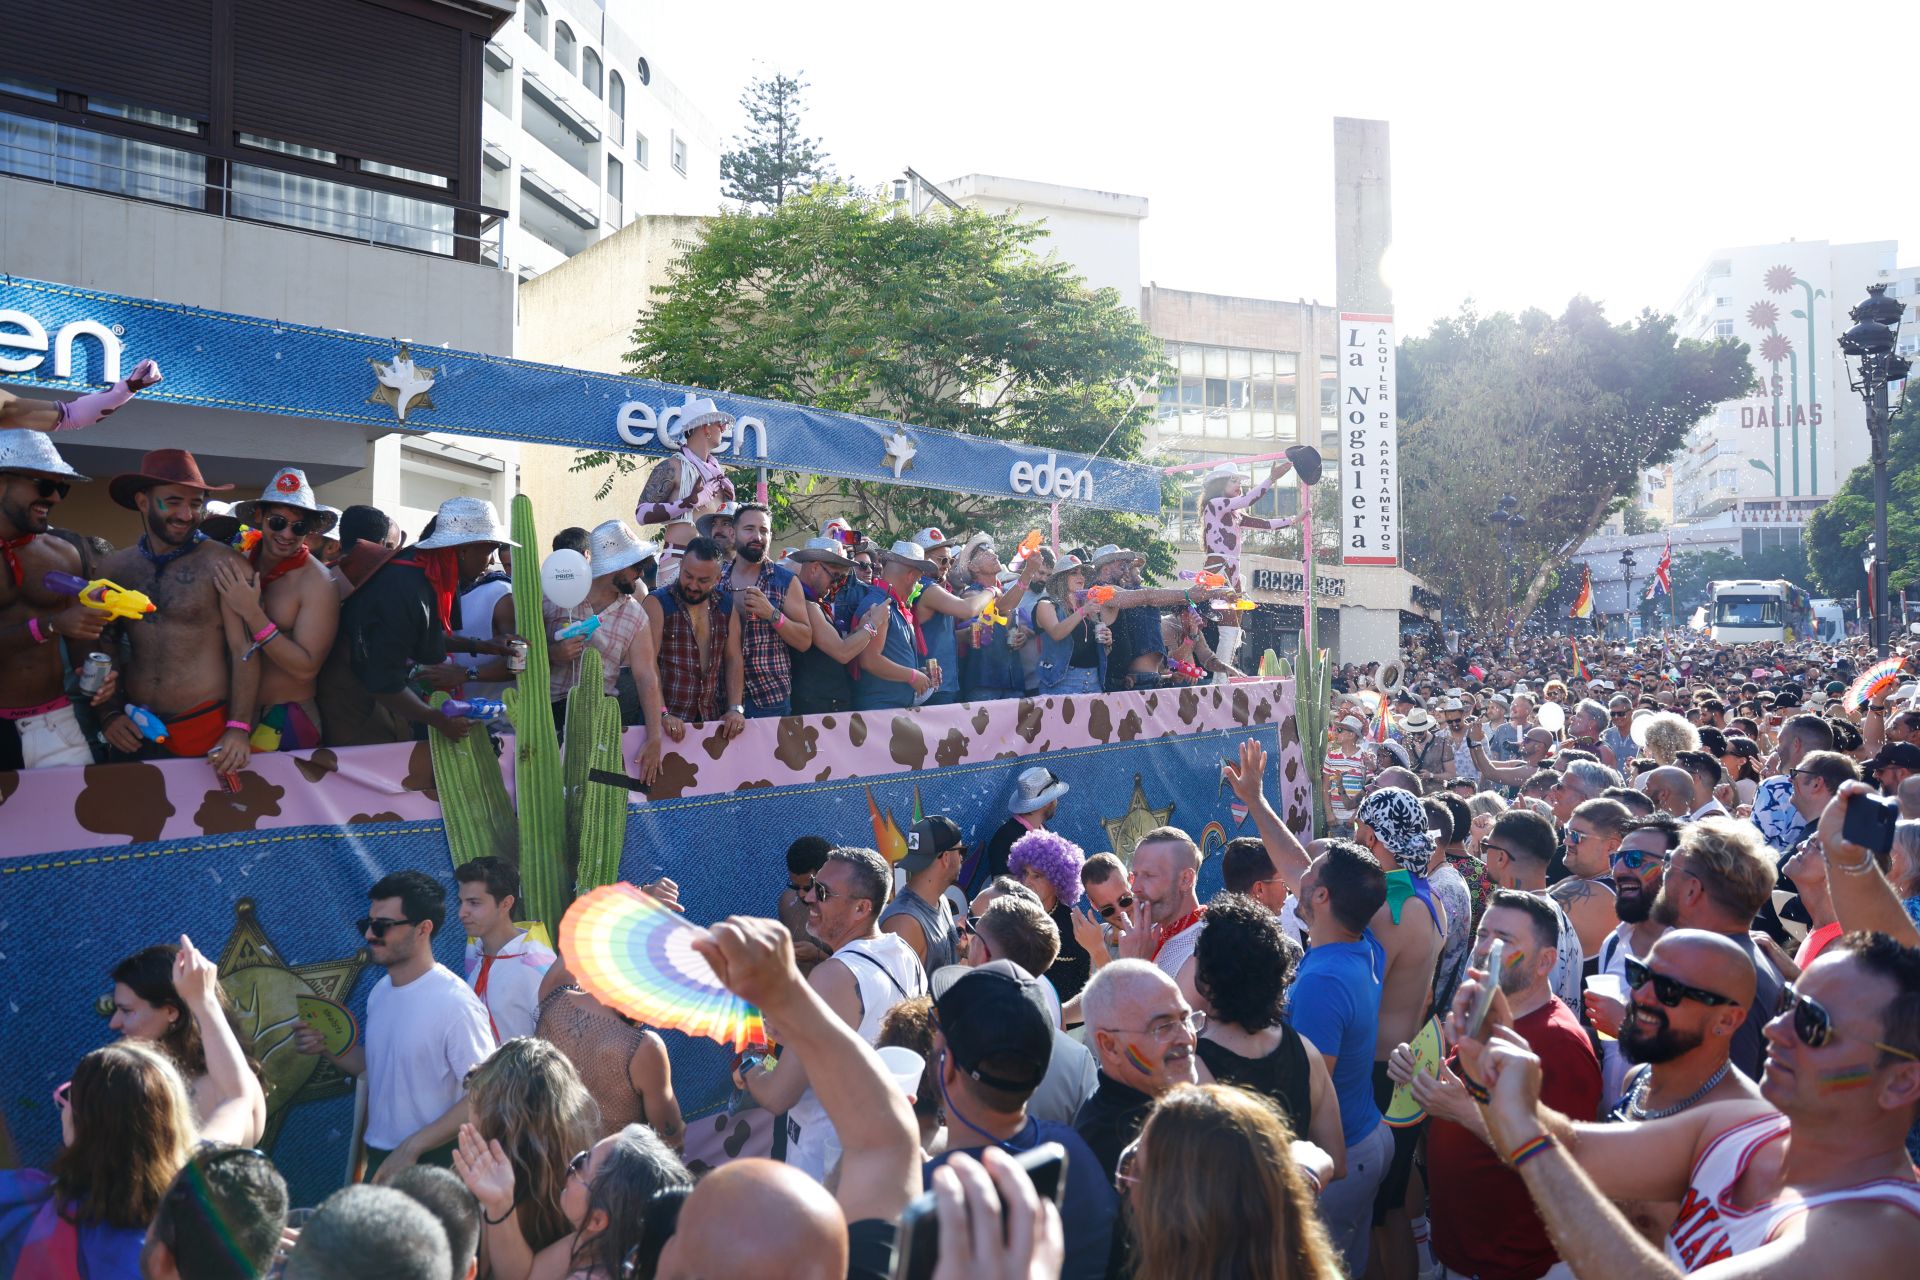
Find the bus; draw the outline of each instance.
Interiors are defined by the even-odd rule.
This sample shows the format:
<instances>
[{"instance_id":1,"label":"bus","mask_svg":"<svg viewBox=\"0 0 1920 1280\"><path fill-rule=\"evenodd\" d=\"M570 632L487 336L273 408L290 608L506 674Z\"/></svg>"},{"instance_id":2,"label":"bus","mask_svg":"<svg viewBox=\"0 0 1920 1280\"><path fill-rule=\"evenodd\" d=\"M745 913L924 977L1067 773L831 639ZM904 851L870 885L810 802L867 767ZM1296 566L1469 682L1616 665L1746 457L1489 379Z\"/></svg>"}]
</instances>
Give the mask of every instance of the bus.
<instances>
[{"instance_id":1,"label":"bus","mask_svg":"<svg viewBox=\"0 0 1920 1280\"><path fill-rule=\"evenodd\" d=\"M1838 644L1845 640L1847 633L1845 610L1840 601L1831 599L1814 599L1813 604L1814 624L1816 637L1824 644Z\"/></svg>"},{"instance_id":2,"label":"bus","mask_svg":"<svg viewBox=\"0 0 1920 1280\"><path fill-rule=\"evenodd\" d=\"M1710 583L1709 627L1713 641L1730 645L1793 641L1812 638L1814 624L1811 598L1807 592L1785 580L1720 580Z\"/></svg>"}]
</instances>

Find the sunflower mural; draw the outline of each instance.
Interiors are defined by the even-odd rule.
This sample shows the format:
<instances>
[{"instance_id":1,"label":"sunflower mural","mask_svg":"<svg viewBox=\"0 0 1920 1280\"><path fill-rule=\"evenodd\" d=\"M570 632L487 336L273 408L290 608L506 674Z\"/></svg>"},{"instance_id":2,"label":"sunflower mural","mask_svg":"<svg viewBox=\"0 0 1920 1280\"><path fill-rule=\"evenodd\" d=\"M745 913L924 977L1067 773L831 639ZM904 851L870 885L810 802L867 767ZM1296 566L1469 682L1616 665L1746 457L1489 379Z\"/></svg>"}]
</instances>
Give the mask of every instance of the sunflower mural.
<instances>
[{"instance_id":1,"label":"sunflower mural","mask_svg":"<svg viewBox=\"0 0 1920 1280\"><path fill-rule=\"evenodd\" d=\"M1819 490L1818 468L1817 347L1814 312L1817 301L1826 297L1825 292L1800 279L1791 267L1779 264L1765 271L1762 282L1769 294L1786 295L1799 288L1804 297L1804 306L1791 309L1790 318L1804 321L1807 395L1804 406L1800 396L1800 352L1779 331L1779 308L1767 301L1756 302L1749 310L1748 321L1755 329L1763 329L1779 342L1762 341L1762 358L1768 360L1777 378L1778 364L1784 361L1789 367L1787 422L1791 435L1787 462L1792 475L1792 496L1802 496L1800 437L1801 422L1807 423L1807 495L1816 495ZM1782 465L1781 400L1775 393L1773 418L1776 497L1786 492Z\"/></svg>"}]
</instances>

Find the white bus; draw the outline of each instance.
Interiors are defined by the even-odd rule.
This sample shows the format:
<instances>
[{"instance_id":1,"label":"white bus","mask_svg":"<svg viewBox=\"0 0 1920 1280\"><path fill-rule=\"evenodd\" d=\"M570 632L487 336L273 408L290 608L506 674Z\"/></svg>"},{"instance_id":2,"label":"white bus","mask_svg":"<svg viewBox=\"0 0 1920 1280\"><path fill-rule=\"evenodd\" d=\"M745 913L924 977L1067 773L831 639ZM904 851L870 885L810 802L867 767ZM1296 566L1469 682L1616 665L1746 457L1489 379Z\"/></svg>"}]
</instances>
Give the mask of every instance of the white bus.
<instances>
[{"instance_id":1,"label":"white bus","mask_svg":"<svg viewBox=\"0 0 1920 1280\"><path fill-rule=\"evenodd\" d=\"M1826 644L1836 644L1846 639L1846 626L1843 606L1838 600L1815 598L1812 603L1815 633L1818 640Z\"/></svg>"},{"instance_id":2,"label":"white bus","mask_svg":"<svg viewBox=\"0 0 1920 1280\"><path fill-rule=\"evenodd\" d=\"M1713 641L1730 645L1795 641L1812 637L1813 613L1809 593L1784 580L1721 580L1710 583L1709 627Z\"/></svg>"}]
</instances>

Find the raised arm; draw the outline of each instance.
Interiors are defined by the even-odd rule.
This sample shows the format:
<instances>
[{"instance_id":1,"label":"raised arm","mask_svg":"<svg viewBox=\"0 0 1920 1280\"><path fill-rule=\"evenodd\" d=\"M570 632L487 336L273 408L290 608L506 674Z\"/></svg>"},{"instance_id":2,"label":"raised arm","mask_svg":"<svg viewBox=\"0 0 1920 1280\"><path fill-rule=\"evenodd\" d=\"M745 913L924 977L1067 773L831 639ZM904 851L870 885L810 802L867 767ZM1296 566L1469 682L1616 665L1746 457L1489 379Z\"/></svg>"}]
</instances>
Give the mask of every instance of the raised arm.
<instances>
[{"instance_id":1,"label":"raised arm","mask_svg":"<svg viewBox=\"0 0 1920 1280\"><path fill-rule=\"evenodd\" d=\"M1870 851L1843 839L1845 811L1855 797L1872 796L1872 788L1863 782L1846 781L1820 816L1817 828L1828 870L1827 882L1835 913L1844 931L1882 931L1907 946L1920 946L1920 931L1909 916L1892 884L1886 879Z\"/></svg>"},{"instance_id":2,"label":"raised arm","mask_svg":"<svg viewBox=\"0 0 1920 1280\"><path fill-rule=\"evenodd\" d=\"M1035 605L1034 614L1035 625L1049 637L1057 642L1069 636L1095 607L1090 601L1084 602L1063 616L1052 599L1043 599Z\"/></svg>"},{"instance_id":3,"label":"raised arm","mask_svg":"<svg viewBox=\"0 0 1920 1280\"><path fill-rule=\"evenodd\" d=\"M914 606L918 617L923 623L936 613L962 619L970 619L981 615L997 605L999 598L993 591L981 591L965 596L958 596L937 584L929 583L920 590Z\"/></svg>"},{"instance_id":4,"label":"raised arm","mask_svg":"<svg viewBox=\"0 0 1920 1280\"><path fill-rule=\"evenodd\" d=\"M852 631L843 636L819 603L807 601L813 645L836 661L844 664L855 661L870 648L877 650L883 646L885 632L891 618L891 609L884 603L877 603L868 608Z\"/></svg>"},{"instance_id":5,"label":"raised arm","mask_svg":"<svg viewBox=\"0 0 1920 1280\"><path fill-rule=\"evenodd\" d=\"M1483 778L1507 785L1519 786L1536 771L1536 767L1522 760L1505 763L1495 762L1485 753L1486 743L1484 725L1476 718L1468 722L1469 745L1472 762ZM1471 735L1479 733L1477 738Z\"/></svg>"},{"instance_id":6,"label":"raised arm","mask_svg":"<svg viewBox=\"0 0 1920 1280\"><path fill-rule=\"evenodd\" d=\"M128 377L117 382L107 390L85 394L69 402L26 399L0 389L0 429L26 429L48 432L86 428L112 414L140 391L163 381L158 364L149 359L140 362Z\"/></svg>"},{"instance_id":7,"label":"raised arm","mask_svg":"<svg viewBox=\"0 0 1920 1280\"><path fill-rule=\"evenodd\" d=\"M783 597L779 604L784 620L778 627L778 634L795 652L808 650L814 642L813 630L804 589L797 576L790 578Z\"/></svg>"},{"instance_id":8,"label":"raised arm","mask_svg":"<svg viewBox=\"0 0 1920 1280\"><path fill-rule=\"evenodd\" d=\"M196 949L188 936L182 934L173 969L174 986L200 1030L207 1067L207 1079L214 1095L198 1129L201 1140L249 1147L258 1141L266 1125L266 1098L227 1019L219 997L219 978L216 965Z\"/></svg>"},{"instance_id":9,"label":"raised arm","mask_svg":"<svg viewBox=\"0 0 1920 1280\"><path fill-rule=\"evenodd\" d=\"M1264 774L1267 758L1264 748L1257 740L1249 738L1241 743L1238 768L1231 764L1223 766L1230 786L1236 795L1254 817L1266 850L1283 880L1294 893L1299 893L1300 881L1311 861L1300 841L1281 820L1264 796Z\"/></svg>"}]
</instances>

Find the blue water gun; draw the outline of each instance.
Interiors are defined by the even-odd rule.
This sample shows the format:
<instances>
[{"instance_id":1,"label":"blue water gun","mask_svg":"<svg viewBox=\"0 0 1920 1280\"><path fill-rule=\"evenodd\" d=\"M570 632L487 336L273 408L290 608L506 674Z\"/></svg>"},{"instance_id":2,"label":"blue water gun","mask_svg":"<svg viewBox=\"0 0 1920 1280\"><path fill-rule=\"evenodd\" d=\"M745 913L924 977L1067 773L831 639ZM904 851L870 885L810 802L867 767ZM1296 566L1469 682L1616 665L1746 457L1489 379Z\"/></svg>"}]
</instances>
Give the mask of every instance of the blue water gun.
<instances>
[{"instance_id":1,"label":"blue water gun","mask_svg":"<svg viewBox=\"0 0 1920 1280\"><path fill-rule=\"evenodd\" d=\"M595 634L602 623L598 614L575 622L556 631L553 636L554 641L562 641L574 638L589 639Z\"/></svg>"},{"instance_id":2,"label":"blue water gun","mask_svg":"<svg viewBox=\"0 0 1920 1280\"><path fill-rule=\"evenodd\" d=\"M440 706L439 710L449 717L465 718L483 721L490 721L505 716L506 708L502 701L486 698L449 699Z\"/></svg>"},{"instance_id":3,"label":"blue water gun","mask_svg":"<svg viewBox=\"0 0 1920 1280\"><path fill-rule=\"evenodd\" d=\"M159 717L143 706L129 703L123 710L126 715L145 738L157 744L166 742L169 736L168 726Z\"/></svg>"}]
</instances>

